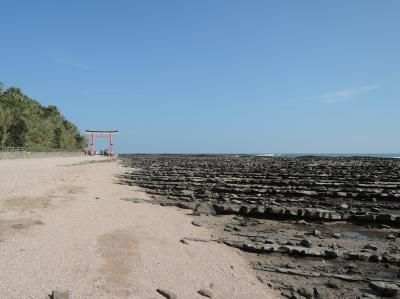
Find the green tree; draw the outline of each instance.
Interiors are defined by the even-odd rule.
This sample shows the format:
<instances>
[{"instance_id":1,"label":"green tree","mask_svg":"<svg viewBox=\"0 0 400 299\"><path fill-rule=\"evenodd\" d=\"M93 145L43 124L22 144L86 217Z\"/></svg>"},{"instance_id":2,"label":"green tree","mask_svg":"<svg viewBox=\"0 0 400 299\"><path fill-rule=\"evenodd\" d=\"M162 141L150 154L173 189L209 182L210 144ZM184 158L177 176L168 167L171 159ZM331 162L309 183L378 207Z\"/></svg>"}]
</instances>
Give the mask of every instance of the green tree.
<instances>
[{"instance_id":1,"label":"green tree","mask_svg":"<svg viewBox=\"0 0 400 299\"><path fill-rule=\"evenodd\" d=\"M2 107L0 105L0 123L1 143L1 147L4 147L6 141L7 135L7 133L9 129L12 124L12 118L11 114Z\"/></svg>"},{"instance_id":2,"label":"green tree","mask_svg":"<svg viewBox=\"0 0 400 299\"><path fill-rule=\"evenodd\" d=\"M18 119L10 126L9 131L9 140L8 142L10 146L17 147L22 147L26 146L26 142L28 130L26 123L23 119Z\"/></svg>"},{"instance_id":3,"label":"green tree","mask_svg":"<svg viewBox=\"0 0 400 299\"><path fill-rule=\"evenodd\" d=\"M62 148L62 129L59 127L57 127L54 131L54 137L53 142L54 148L58 149Z\"/></svg>"},{"instance_id":4,"label":"green tree","mask_svg":"<svg viewBox=\"0 0 400 299\"><path fill-rule=\"evenodd\" d=\"M72 149L83 149L84 145L84 139L76 126L64 117L56 106L50 105L46 107L42 106L39 102L23 94L22 90L16 87L10 87L4 91L0 91L0 146L8 145L11 146L20 146L32 148L49 148Z\"/></svg>"},{"instance_id":5,"label":"green tree","mask_svg":"<svg viewBox=\"0 0 400 299\"><path fill-rule=\"evenodd\" d=\"M45 114L46 117L55 118L59 117L61 115L57 107L52 105L47 106L49 107L44 108Z\"/></svg>"}]
</instances>

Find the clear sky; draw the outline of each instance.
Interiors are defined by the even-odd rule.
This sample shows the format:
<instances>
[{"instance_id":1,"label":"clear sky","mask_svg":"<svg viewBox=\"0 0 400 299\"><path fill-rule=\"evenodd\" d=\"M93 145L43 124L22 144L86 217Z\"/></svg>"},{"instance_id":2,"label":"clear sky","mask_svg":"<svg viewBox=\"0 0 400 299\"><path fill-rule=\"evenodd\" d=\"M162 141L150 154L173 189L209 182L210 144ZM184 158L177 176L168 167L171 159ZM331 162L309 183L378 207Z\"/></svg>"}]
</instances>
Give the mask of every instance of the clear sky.
<instances>
[{"instance_id":1,"label":"clear sky","mask_svg":"<svg viewBox=\"0 0 400 299\"><path fill-rule=\"evenodd\" d=\"M175 1L46 1L0 1L0 80L6 87L18 86L27 94L45 104L56 104L66 117L78 125L82 132L86 129L120 129L116 144L118 152L279 152L400 152L400 0L284 1L189 0Z\"/></svg>"}]
</instances>

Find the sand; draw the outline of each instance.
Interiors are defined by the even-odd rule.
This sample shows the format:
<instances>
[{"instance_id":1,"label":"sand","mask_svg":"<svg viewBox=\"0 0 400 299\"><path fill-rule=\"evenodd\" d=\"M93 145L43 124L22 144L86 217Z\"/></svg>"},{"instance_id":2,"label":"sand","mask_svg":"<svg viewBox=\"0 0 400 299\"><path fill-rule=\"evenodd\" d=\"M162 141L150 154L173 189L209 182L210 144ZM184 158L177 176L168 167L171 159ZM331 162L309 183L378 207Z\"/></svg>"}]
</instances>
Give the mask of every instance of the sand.
<instances>
[{"instance_id":1,"label":"sand","mask_svg":"<svg viewBox=\"0 0 400 299\"><path fill-rule=\"evenodd\" d=\"M190 242L186 245L178 241L184 237L210 238L212 232L206 228L193 226L191 222L194 218L188 211L142 203L134 203L120 199L129 198L147 199L147 195L135 187L117 184L117 175L127 170L116 161L101 163L84 163L94 159L89 157L72 157L68 158L47 158L23 160L0 160L0 298L44 298L54 290L69 290L72 298L164 298L155 291L160 288L173 292L180 298L204 298L196 292L201 289L211 290L215 298L278 298L277 294L258 281L248 263L238 250L216 243Z\"/></svg>"}]
</instances>

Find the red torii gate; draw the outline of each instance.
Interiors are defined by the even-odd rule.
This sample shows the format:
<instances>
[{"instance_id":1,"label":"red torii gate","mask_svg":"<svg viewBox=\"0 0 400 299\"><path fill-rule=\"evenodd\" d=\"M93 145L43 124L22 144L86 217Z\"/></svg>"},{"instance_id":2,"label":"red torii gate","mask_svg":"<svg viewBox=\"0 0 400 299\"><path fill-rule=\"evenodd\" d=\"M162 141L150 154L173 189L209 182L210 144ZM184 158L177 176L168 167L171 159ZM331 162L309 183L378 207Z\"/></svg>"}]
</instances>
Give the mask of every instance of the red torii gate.
<instances>
[{"instance_id":1,"label":"red torii gate","mask_svg":"<svg viewBox=\"0 0 400 299\"><path fill-rule=\"evenodd\" d=\"M89 139L91 138L90 151L91 152L85 151L91 155L95 155L95 146L94 148L95 141L95 137L108 137L109 139L109 155L114 155L113 148L113 134L115 134L119 132L116 130L109 131L105 130L86 130L86 137L87 143L86 147L87 149Z\"/></svg>"}]
</instances>

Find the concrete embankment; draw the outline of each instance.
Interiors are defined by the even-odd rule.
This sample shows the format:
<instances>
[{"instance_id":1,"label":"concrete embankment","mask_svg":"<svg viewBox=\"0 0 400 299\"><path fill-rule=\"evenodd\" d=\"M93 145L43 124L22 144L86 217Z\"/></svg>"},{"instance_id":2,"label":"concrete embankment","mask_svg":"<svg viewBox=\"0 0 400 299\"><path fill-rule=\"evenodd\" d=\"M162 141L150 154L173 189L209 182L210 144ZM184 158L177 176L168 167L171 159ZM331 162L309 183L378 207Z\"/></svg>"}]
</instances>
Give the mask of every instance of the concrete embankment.
<instances>
[{"instance_id":1,"label":"concrete embankment","mask_svg":"<svg viewBox=\"0 0 400 299\"><path fill-rule=\"evenodd\" d=\"M21 151L0 151L0 160L5 159L19 159L40 158L62 157L72 157L83 156L85 152L81 151L45 151L41 152Z\"/></svg>"}]
</instances>

